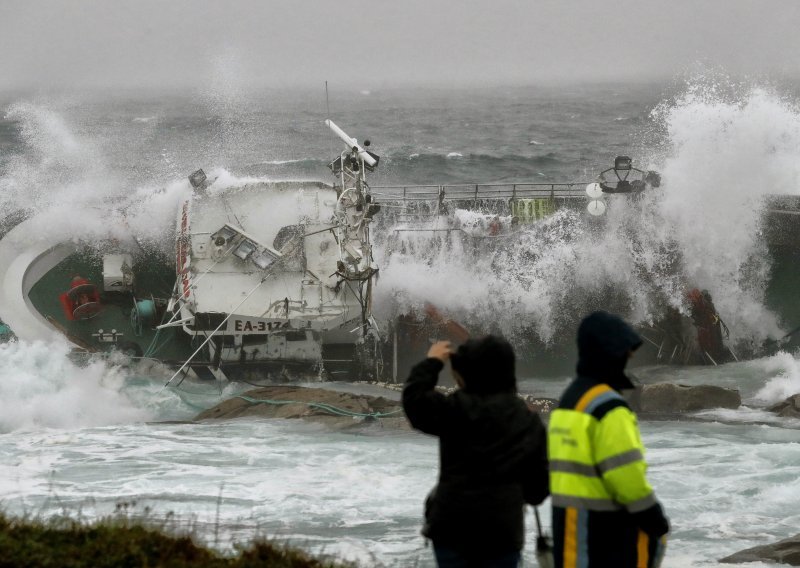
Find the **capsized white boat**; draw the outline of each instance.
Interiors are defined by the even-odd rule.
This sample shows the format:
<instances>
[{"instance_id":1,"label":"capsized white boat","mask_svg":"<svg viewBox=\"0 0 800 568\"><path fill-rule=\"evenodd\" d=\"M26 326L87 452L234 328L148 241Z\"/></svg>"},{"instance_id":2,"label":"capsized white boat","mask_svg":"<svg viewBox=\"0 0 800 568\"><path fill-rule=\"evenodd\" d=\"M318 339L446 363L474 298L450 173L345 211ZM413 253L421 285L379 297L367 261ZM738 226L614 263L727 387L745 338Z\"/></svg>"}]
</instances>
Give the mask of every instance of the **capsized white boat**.
<instances>
[{"instance_id":1,"label":"capsized white boat","mask_svg":"<svg viewBox=\"0 0 800 568\"><path fill-rule=\"evenodd\" d=\"M375 371L379 357L376 325L371 313L372 291L377 272L370 240L370 221L379 208L372 201L366 178L380 160L331 122L325 121L347 147L330 165L337 182L331 185L316 181L259 181L221 188L200 169L189 177L193 192L178 208L174 263L151 255L137 240L77 243L30 239L36 229L35 218L22 222L0 241L0 256L3 260L0 318L22 339L46 339L61 333L84 352L124 351L135 357L155 358L178 368L175 374L192 372L200 377L256 380L307 377L312 373L350 379Z\"/></svg>"}]
</instances>

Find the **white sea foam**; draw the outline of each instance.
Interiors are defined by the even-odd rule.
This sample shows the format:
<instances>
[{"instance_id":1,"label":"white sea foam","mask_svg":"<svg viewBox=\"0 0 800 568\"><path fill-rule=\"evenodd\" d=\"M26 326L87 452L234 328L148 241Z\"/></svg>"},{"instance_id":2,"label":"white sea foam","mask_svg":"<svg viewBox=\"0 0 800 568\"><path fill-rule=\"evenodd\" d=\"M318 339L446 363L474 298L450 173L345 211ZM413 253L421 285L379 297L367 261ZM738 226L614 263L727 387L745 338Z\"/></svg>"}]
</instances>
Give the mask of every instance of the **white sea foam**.
<instances>
[{"instance_id":1,"label":"white sea foam","mask_svg":"<svg viewBox=\"0 0 800 568\"><path fill-rule=\"evenodd\" d=\"M773 404L782 401L788 397L800 393L800 361L789 353L781 352L774 356L749 363L766 376L772 376L754 396L755 399L768 404Z\"/></svg>"},{"instance_id":2,"label":"white sea foam","mask_svg":"<svg viewBox=\"0 0 800 568\"><path fill-rule=\"evenodd\" d=\"M283 165L297 163L304 161L301 159L285 159L281 160L268 160L259 163L265 165Z\"/></svg>"},{"instance_id":3,"label":"white sea foam","mask_svg":"<svg viewBox=\"0 0 800 568\"><path fill-rule=\"evenodd\" d=\"M150 413L133 405L123 392L126 373L122 368L98 361L82 366L77 365L67 358L69 347L64 343L20 342L0 344L0 431L5 432L21 429L49 427L60 428L76 428L146 420L152 417Z\"/></svg>"},{"instance_id":4,"label":"white sea foam","mask_svg":"<svg viewBox=\"0 0 800 568\"><path fill-rule=\"evenodd\" d=\"M660 105L654 112L654 117L664 123L671 146L670 152L663 165L664 191L659 210L664 223L673 228L672 237L679 245L687 278L694 286L710 289L719 312L723 314L734 336L744 338L780 335L775 317L763 307L764 292L769 270L768 257L760 235L760 222L764 196L771 194L798 194L800 173L797 151L800 146L800 113L794 104L775 94L761 89L746 90L731 97L723 97L716 88L698 84L673 103Z\"/></svg>"},{"instance_id":5,"label":"white sea foam","mask_svg":"<svg viewBox=\"0 0 800 568\"><path fill-rule=\"evenodd\" d=\"M653 111L653 124L664 129L667 152L658 158L663 184L636 199L624 196L606 196L608 207L605 217L590 224L577 213L562 212L543 222L516 227L513 238L491 242L474 240L475 231L468 238L438 231L452 223L440 217L395 234L379 245L383 255L382 279L377 293L381 303L396 303L398 311L409 311L430 300L452 316L483 328L499 328L510 335L531 327L545 343L573 325L579 314L598 307L619 311L634 322L657 322L669 307L688 315L687 291L695 287L708 290L731 333L732 345L754 346L766 338L781 335L776 315L765 308L764 293L769 276L769 259L759 226L764 195L772 193L799 193L800 163L796 158L800 140L800 115L794 105L777 95L758 89L742 92L733 102L716 97L714 90L692 85L684 95L660 105Z\"/></svg>"},{"instance_id":6,"label":"white sea foam","mask_svg":"<svg viewBox=\"0 0 800 568\"><path fill-rule=\"evenodd\" d=\"M0 490L6 511L38 510L46 514L79 509L86 518L110 514L117 502L136 500L139 508L150 506L156 519L172 510L179 518L192 521L198 535L213 544L216 531L221 549L260 533L273 538L288 539L312 551L344 556L374 566L434 566L432 554L419 535L424 497L436 481L437 454L435 439L410 432L387 432L375 427L358 435L330 431L324 427L298 421L244 420L198 424L156 424L90 428L72 432L18 432L0 437L0 451L6 457L0 471L6 481ZM761 426L704 423L645 422L642 426L649 464L648 476L674 527L664 566L675 568L715 565L716 560L736 550L782 538L796 532L800 449L795 430ZM550 525L549 505L539 508L546 528ZM533 544L530 537L525 550L526 562L532 563ZM535 529L529 514L527 535Z\"/></svg>"},{"instance_id":7,"label":"white sea foam","mask_svg":"<svg viewBox=\"0 0 800 568\"><path fill-rule=\"evenodd\" d=\"M253 176L238 176L223 168L214 168L208 172L208 178L214 182L209 188L210 193L216 193L223 192L231 188L244 186L244 185L256 183L264 181L269 181L268 178Z\"/></svg>"},{"instance_id":8,"label":"white sea foam","mask_svg":"<svg viewBox=\"0 0 800 568\"><path fill-rule=\"evenodd\" d=\"M452 221L442 217L423 227L401 225L383 245L383 267L376 305L384 311L389 304L412 310L430 302L443 309L464 315L470 322L492 322L508 334L514 334L517 325L535 324L542 339L551 338L557 315L552 312L568 290L549 284L566 277L575 266L575 252L570 242L580 231L575 213L563 210L540 224L514 233L508 218L498 219L504 236L493 238L490 227L496 216L469 211L456 211ZM519 320L521 314L527 321Z\"/></svg>"}]
</instances>

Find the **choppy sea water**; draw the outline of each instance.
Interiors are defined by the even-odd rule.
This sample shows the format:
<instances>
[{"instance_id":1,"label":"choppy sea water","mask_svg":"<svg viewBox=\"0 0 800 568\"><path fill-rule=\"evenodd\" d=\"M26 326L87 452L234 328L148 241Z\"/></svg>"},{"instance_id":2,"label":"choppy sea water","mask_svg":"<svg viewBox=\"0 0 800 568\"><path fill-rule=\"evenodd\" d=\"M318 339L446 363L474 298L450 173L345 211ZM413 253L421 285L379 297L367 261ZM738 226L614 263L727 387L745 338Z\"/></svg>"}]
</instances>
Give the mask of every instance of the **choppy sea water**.
<instances>
[{"instance_id":1,"label":"choppy sea water","mask_svg":"<svg viewBox=\"0 0 800 568\"><path fill-rule=\"evenodd\" d=\"M19 343L0 346L0 397L3 417L0 450L3 483L0 502L8 513L35 515L67 514L88 519L113 514L120 505L132 515L144 515L158 522L173 515L177 526L191 531L206 542L223 550L259 535L286 540L311 551L359 561L366 566L433 566L432 555L420 535L422 501L436 481L438 453L435 439L415 432L386 430L375 424L344 432L296 420L243 420L199 423L187 422L201 409L237 392L183 384L182 390L162 390L164 378L151 369L122 368L100 362L80 369L65 358L66 347ZM767 359L707 369L677 372L664 368L640 369L639 378L645 381L671 379L691 383L743 384L746 409L702 413L692 421L641 422L652 482L674 525L665 567L714 566L722 555L796 534L800 508L800 421L778 418L762 410L764 405L800 388L800 361L785 352ZM543 396L557 395L569 379L523 379L520 390ZM533 520L529 513L525 558L533 566ZM545 506L542 517L549 523L549 510Z\"/></svg>"},{"instance_id":2,"label":"choppy sea water","mask_svg":"<svg viewBox=\"0 0 800 568\"><path fill-rule=\"evenodd\" d=\"M695 86L617 86L448 92L332 93L331 116L352 135L371 138L383 162L371 181L376 184L559 181L589 180L622 152L663 172L668 191L631 224L627 206L619 206L602 234L572 232L567 219L551 233L524 235L523 245L535 247L541 235L551 246L493 271L509 250L467 266L462 255L437 256L423 246L418 257L382 248L379 298L414 305L433 296L438 306L514 331L514 322L531 321L540 336L556 333L564 306L594 292L594 283L626 291L635 317L646 319L657 303L674 297L675 282L658 278L664 244L679 246L687 276L708 288L741 341L775 336L796 325L797 305L770 305L764 291L771 270L750 197L771 192L797 194L800 117L793 96L757 86L725 89ZM199 424L185 422L234 391L188 392L162 388L170 371L101 363L77 368L67 357L66 346L23 343L0 345L0 466L4 480L0 501L8 512L47 515L65 512L90 518L112 513L119 504L159 519L172 513L206 541L223 549L261 533L368 565L430 566L432 557L419 535L423 498L436 479L436 440L413 433L367 428L342 433L295 421L244 420ZM186 187L185 175L201 166L234 184L250 179L329 178L325 166L340 150L338 142L321 133L325 104L320 93L250 93L232 87L152 97L32 94L6 100L0 128L0 206L33 211L50 219L52 228L73 236L100 233L110 207L124 208L130 230L169 243L174 204ZM712 368L665 367L636 370L641 379L720 384L741 388L747 407L736 411L704 412L697 420L642 423L652 482L672 519L674 529L665 567L712 566L725 554L795 534L799 502L797 421L774 418L762 408L800 391L800 369L793 353ZM556 397L569 379L532 377L522 380L523 391ZM74 206L67 220L61 211L65 202ZM631 230L649 237L632 241ZM530 541L525 556L533 563Z\"/></svg>"}]
</instances>

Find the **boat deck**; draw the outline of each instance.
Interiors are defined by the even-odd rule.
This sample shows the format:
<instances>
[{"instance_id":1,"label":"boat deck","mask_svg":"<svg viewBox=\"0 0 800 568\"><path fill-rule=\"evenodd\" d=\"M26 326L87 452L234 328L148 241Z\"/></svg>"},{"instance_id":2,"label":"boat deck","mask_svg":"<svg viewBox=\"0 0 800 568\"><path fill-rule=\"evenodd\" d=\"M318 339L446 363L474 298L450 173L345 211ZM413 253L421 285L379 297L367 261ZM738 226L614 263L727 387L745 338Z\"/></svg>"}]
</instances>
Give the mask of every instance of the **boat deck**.
<instances>
[{"instance_id":1,"label":"boat deck","mask_svg":"<svg viewBox=\"0 0 800 568\"><path fill-rule=\"evenodd\" d=\"M90 351L103 352L117 348L135 356L156 356L160 359L183 360L192 352L188 337L177 328L170 328L158 331L153 328L158 322L142 326L140 332L134 328L130 317L134 307L132 296L128 293L102 292L102 257L98 254L74 253L60 262L33 285L28 295L32 304L52 326L60 331L74 343ZM142 258L134 262L134 271L136 275L135 294L137 299L169 298L174 278L172 270L164 263L152 258ZM58 296L70 288L70 283L75 276L79 276L98 286L101 291L101 311L89 319L69 320Z\"/></svg>"}]
</instances>

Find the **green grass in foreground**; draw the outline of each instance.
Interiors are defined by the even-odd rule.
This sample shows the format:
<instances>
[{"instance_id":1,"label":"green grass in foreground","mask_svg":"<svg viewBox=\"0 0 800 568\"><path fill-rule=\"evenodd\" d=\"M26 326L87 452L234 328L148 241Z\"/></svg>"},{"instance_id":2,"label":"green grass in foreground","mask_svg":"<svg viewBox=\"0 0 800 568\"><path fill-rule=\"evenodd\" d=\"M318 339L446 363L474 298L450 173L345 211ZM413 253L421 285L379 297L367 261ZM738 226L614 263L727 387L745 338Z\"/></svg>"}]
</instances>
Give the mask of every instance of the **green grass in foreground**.
<instances>
[{"instance_id":1,"label":"green grass in foreground","mask_svg":"<svg viewBox=\"0 0 800 568\"><path fill-rule=\"evenodd\" d=\"M210 549L196 545L190 536L173 536L164 531L162 527L150 527L127 518L111 518L90 523L67 519L37 520L12 518L0 513L0 568L15 567L91 568L188 567L238 568L261 567L290 568L353 568L348 564L315 559L301 551L266 541L255 541L239 549L235 557L225 557Z\"/></svg>"}]
</instances>

